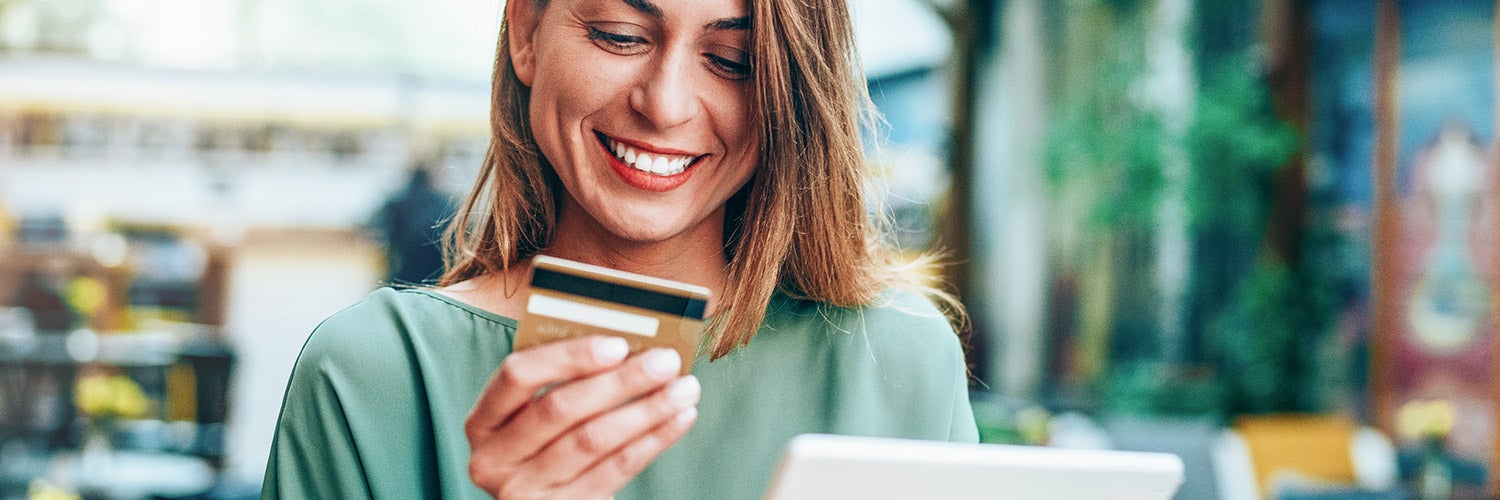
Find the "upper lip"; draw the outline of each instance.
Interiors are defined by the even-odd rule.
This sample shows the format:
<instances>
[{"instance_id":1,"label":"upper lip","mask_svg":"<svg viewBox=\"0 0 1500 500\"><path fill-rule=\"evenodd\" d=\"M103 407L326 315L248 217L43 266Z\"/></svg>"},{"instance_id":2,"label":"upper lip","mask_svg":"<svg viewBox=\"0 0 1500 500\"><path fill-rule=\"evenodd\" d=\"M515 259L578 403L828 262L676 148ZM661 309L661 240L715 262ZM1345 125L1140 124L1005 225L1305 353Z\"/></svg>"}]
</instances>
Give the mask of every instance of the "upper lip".
<instances>
[{"instance_id":1,"label":"upper lip","mask_svg":"<svg viewBox=\"0 0 1500 500\"><path fill-rule=\"evenodd\" d=\"M608 139L651 154L677 156L697 158L703 154L676 149L658 147L606 134L602 132L595 131L598 136L602 139Z\"/></svg>"}]
</instances>

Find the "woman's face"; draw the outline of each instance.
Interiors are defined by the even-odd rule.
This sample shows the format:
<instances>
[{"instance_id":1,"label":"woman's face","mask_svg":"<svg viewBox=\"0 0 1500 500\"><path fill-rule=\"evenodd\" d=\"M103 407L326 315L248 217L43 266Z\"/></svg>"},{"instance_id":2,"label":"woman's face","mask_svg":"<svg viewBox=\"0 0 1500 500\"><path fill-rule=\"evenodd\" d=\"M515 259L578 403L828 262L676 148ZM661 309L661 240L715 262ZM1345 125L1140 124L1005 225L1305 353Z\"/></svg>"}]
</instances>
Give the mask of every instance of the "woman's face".
<instances>
[{"instance_id":1,"label":"woman's face","mask_svg":"<svg viewBox=\"0 0 1500 500\"><path fill-rule=\"evenodd\" d=\"M512 55L518 78L532 89L530 107L532 128L541 152L552 164L565 187L563 219L585 215L614 235L635 242L663 241L706 228L719 230L723 217L712 217L750 177L758 160L758 138L751 105L748 13L742 0L553 0L543 9L528 0L515 0L510 11Z\"/></svg>"}]
</instances>

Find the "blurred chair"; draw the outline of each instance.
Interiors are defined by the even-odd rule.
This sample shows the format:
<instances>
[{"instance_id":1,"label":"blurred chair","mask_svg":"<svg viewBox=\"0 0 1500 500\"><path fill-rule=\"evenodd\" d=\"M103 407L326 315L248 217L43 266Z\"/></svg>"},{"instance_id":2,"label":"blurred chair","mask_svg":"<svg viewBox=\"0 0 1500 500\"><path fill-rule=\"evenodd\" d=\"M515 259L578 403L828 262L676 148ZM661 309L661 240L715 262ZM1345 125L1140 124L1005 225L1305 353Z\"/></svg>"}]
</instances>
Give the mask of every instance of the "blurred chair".
<instances>
[{"instance_id":1,"label":"blurred chair","mask_svg":"<svg viewBox=\"0 0 1500 500\"><path fill-rule=\"evenodd\" d=\"M1239 417L1231 428L1222 432L1214 447L1214 461L1220 500L1308 500L1401 499L1406 497L1399 487L1396 452L1390 440L1378 431L1340 415L1281 414Z\"/></svg>"}]
</instances>

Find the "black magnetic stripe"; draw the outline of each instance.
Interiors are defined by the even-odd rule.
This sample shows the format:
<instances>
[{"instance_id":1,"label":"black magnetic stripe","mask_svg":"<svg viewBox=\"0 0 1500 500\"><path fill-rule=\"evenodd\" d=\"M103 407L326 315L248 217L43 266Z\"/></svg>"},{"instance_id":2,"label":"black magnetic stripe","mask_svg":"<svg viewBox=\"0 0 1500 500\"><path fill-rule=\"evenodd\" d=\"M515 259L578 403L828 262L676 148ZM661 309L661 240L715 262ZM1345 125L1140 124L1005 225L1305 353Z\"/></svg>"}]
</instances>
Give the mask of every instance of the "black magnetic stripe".
<instances>
[{"instance_id":1,"label":"black magnetic stripe","mask_svg":"<svg viewBox=\"0 0 1500 500\"><path fill-rule=\"evenodd\" d=\"M538 268L533 271L531 286L595 299L623 304L664 313L677 315L702 320L706 306L706 301L690 297L686 297L563 273L545 269Z\"/></svg>"}]
</instances>

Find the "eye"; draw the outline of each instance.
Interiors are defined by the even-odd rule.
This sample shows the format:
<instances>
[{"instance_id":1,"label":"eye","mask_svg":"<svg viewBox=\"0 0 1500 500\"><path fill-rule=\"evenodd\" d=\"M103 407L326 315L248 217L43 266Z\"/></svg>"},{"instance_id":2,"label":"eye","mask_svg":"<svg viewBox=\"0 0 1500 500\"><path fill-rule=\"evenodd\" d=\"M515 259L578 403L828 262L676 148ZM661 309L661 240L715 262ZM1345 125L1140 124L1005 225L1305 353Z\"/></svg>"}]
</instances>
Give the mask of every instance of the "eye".
<instances>
[{"instance_id":1,"label":"eye","mask_svg":"<svg viewBox=\"0 0 1500 500\"><path fill-rule=\"evenodd\" d=\"M745 80L752 76L752 67L750 63L743 58L731 58L711 53L705 55L709 65L716 72L726 79L735 80Z\"/></svg>"},{"instance_id":2,"label":"eye","mask_svg":"<svg viewBox=\"0 0 1500 500\"><path fill-rule=\"evenodd\" d=\"M593 26L588 26L588 38L598 46L610 52L621 55L630 55L639 53L645 50L647 41L644 37L609 31Z\"/></svg>"}]
</instances>

